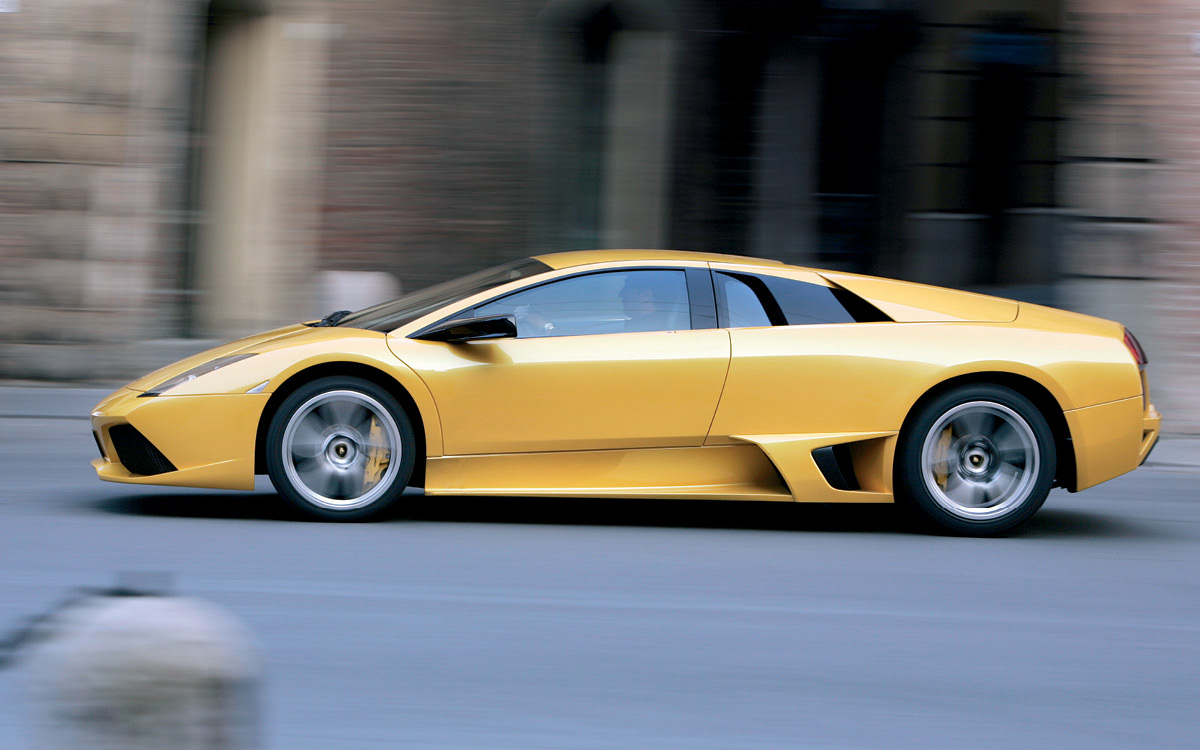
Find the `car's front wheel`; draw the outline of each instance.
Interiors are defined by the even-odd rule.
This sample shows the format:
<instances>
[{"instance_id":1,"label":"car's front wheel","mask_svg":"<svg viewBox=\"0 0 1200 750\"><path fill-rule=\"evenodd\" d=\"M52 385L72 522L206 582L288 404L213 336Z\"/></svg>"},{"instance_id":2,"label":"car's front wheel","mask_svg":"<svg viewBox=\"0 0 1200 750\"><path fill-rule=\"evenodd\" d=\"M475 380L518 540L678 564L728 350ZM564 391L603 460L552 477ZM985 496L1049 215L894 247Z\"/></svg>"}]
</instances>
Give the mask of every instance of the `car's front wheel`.
<instances>
[{"instance_id":1,"label":"car's front wheel","mask_svg":"<svg viewBox=\"0 0 1200 750\"><path fill-rule=\"evenodd\" d=\"M416 444L412 424L403 407L389 391L371 382L354 377L327 377L308 383L286 397L271 420L266 439L266 466L270 477L278 492L293 504L312 515L329 520L357 520L376 514L399 499L410 478L416 458L414 449Z\"/></svg>"},{"instance_id":2,"label":"car's front wheel","mask_svg":"<svg viewBox=\"0 0 1200 750\"><path fill-rule=\"evenodd\" d=\"M905 429L898 446L896 470L896 498L945 530L972 535L992 535L1007 532L1028 520L1043 504L1055 479L1056 457L1054 436L1043 414L1028 398L1008 388L993 385L970 385L947 391L926 404Z\"/></svg>"}]
</instances>

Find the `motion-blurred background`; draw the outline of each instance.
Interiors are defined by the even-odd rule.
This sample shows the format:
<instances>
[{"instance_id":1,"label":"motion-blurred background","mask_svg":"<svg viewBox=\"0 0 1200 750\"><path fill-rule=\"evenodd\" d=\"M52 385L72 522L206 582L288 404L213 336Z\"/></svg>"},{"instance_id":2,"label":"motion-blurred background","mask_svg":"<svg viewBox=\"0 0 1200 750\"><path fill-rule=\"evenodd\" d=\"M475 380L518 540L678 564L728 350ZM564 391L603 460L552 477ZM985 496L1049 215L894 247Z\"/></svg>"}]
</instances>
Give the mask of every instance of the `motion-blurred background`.
<instances>
[{"instance_id":1,"label":"motion-blurred background","mask_svg":"<svg viewBox=\"0 0 1200 750\"><path fill-rule=\"evenodd\" d=\"M485 265L540 252L597 247L662 247L752 255L974 289L1115 318L1132 327L1150 351L1153 398L1167 415L1167 432L1200 432L1200 52L1200 3L1184 0L247 0L0 0L0 378L23 380L113 380L133 375L223 338L372 303Z\"/></svg>"}]
</instances>

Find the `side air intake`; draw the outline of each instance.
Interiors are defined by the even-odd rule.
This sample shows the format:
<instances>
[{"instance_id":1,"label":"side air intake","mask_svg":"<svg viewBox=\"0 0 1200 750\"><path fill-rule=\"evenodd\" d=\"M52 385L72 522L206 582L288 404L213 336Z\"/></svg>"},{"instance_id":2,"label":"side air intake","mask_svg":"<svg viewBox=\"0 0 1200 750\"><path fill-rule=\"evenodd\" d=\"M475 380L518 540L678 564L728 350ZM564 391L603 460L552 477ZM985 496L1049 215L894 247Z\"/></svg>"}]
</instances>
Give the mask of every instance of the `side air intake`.
<instances>
[{"instance_id":1,"label":"side air intake","mask_svg":"<svg viewBox=\"0 0 1200 750\"><path fill-rule=\"evenodd\" d=\"M843 444L819 448L812 451L812 455L815 463L829 485L835 489L846 491L856 491L861 489L855 473L849 445Z\"/></svg>"}]
</instances>

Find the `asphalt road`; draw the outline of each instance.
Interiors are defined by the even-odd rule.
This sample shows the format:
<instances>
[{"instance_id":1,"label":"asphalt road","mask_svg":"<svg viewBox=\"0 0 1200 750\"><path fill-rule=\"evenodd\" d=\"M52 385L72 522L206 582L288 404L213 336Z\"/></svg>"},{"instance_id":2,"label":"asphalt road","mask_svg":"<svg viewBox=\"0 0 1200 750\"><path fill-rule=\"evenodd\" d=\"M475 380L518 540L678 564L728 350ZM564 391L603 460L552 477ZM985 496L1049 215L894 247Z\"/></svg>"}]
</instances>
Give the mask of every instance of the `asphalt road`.
<instances>
[{"instance_id":1,"label":"asphalt road","mask_svg":"<svg viewBox=\"0 0 1200 750\"><path fill-rule=\"evenodd\" d=\"M213 601L241 619L257 637L266 667L263 720L266 745L279 750L409 748L714 748L1192 748L1200 746L1200 498L1195 471L1151 466L1079 495L1056 491L1025 533L1005 539L970 540L909 533L890 508L672 503L415 499L408 514L360 525L331 525L297 520L271 494L134 488L97 482L88 463L96 450L84 420L0 417L0 633L79 586L105 586L121 571L169 572L176 591ZM0 748L25 746L24 667L0 671Z\"/></svg>"}]
</instances>

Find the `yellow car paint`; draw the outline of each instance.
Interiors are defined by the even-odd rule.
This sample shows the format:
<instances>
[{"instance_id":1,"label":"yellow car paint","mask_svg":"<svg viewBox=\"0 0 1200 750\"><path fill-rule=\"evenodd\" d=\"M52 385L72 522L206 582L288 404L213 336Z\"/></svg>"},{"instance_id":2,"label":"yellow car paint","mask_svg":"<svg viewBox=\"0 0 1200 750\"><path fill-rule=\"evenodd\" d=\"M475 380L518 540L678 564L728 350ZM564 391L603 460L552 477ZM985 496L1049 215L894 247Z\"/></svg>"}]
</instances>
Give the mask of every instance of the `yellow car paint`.
<instances>
[{"instance_id":1,"label":"yellow car paint","mask_svg":"<svg viewBox=\"0 0 1200 750\"><path fill-rule=\"evenodd\" d=\"M912 283L845 273L821 272L823 277L871 302L897 322L971 321L976 322L1011 322L1017 317L1019 303L984 295Z\"/></svg>"},{"instance_id":2,"label":"yellow car paint","mask_svg":"<svg viewBox=\"0 0 1200 750\"><path fill-rule=\"evenodd\" d=\"M458 344L390 338L391 350L422 378L439 407L447 455L692 446L703 444L719 401L729 362L729 332L710 329L647 333L627 333L553 338L509 339Z\"/></svg>"},{"instance_id":3,"label":"yellow car paint","mask_svg":"<svg viewBox=\"0 0 1200 750\"><path fill-rule=\"evenodd\" d=\"M432 495L482 495L571 496L678 499L695 498L790 501L794 498L769 460L756 447L746 444L714 447L542 452L443 457L428 460L425 492Z\"/></svg>"},{"instance_id":4,"label":"yellow car paint","mask_svg":"<svg viewBox=\"0 0 1200 750\"><path fill-rule=\"evenodd\" d=\"M874 477L876 481L864 483L870 489L854 490L841 490L831 487L820 473L813 457L813 451L818 448L846 443L876 442L883 438L892 438L896 433L838 433L830 434L731 436L736 440L753 443L759 447L779 470L794 499L801 501L838 503L845 502L871 503L892 502L893 498L890 489L890 481L884 481L870 456L855 460L856 478Z\"/></svg>"},{"instance_id":5,"label":"yellow car paint","mask_svg":"<svg viewBox=\"0 0 1200 750\"><path fill-rule=\"evenodd\" d=\"M92 426L103 447L104 457L92 462L102 480L120 482L249 490L254 488L254 458L258 419L270 395L260 394L230 394L198 397L176 396L142 397L137 391L122 389L102 401L93 412ZM131 424L172 461L180 471L146 477L133 475L118 462L111 460L116 454L108 429L117 424Z\"/></svg>"},{"instance_id":6,"label":"yellow car paint","mask_svg":"<svg viewBox=\"0 0 1200 750\"><path fill-rule=\"evenodd\" d=\"M1139 395L1137 371L1120 341L1068 333L1023 330L988 324L917 324L871 323L847 325L780 326L767 328L731 329L732 355L728 379L707 443L725 442L733 434L765 434L899 431L912 406L934 385L966 374L995 372L1024 376L1046 388L1066 410Z\"/></svg>"},{"instance_id":7,"label":"yellow car paint","mask_svg":"<svg viewBox=\"0 0 1200 750\"><path fill-rule=\"evenodd\" d=\"M643 265L660 262L684 265L696 265L723 262L755 267L759 269L774 268L795 268L786 266L779 261L734 255L655 249L644 250L590 250L539 255L534 257L556 270L569 270L585 266L593 266L600 267L604 264L621 265Z\"/></svg>"},{"instance_id":8,"label":"yellow car paint","mask_svg":"<svg viewBox=\"0 0 1200 750\"><path fill-rule=\"evenodd\" d=\"M1067 411L1065 417L1073 435L1088 436L1083 441L1076 441L1076 490L1082 490L1136 469L1143 458L1143 427L1146 422L1141 397L1137 396L1108 403ZM1157 435L1157 423L1152 427Z\"/></svg>"},{"instance_id":9,"label":"yellow car paint","mask_svg":"<svg viewBox=\"0 0 1200 750\"><path fill-rule=\"evenodd\" d=\"M253 488L256 438L269 417L272 399L321 367L366 367L412 401L425 446L425 490L430 494L533 495L612 497L711 497L836 502L890 502L897 437L916 403L938 385L962 376L1016 376L1037 384L1056 401L1069 428L1077 476L1072 489L1082 489L1136 468L1157 439L1162 422L1145 389L1144 378L1123 344L1120 324L1033 305L903 282L795 267L747 258L666 251L593 251L539 256L550 268L536 283L581 272L648 265L739 270L843 287L887 312L896 322L696 330L444 343L409 338L427 325L464 314L476 305L531 283L522 279L479 293L386 333L342 327L290 326L232 342L142 377L96 406L92 421L108 457L115 454L106 432L113 424L131 423L166 455L180 471L149 477L132 475L118 463L103 458L93 462L101 478L110 481L239 489ZM849 444L861 491L832 489L813 463L812 448ZM138 398L140 393L210 360L236 353L253 355L156 396Z\"/></svg>"},{"instance_id":10,"label":"yellow car paint","mask_svg":"<svg viewBox=\"0 0 1200 750\"><path fill-rule=\"evenodd\" d=\"M306 326L297 324L250 336L212 348L154 371L128 384L126 388L138 391L147 391L176 376L213 360L250 350L269 341L309 330ZM208 386L207 378L201 387L211 389L207 392L221 392L221 386Z\"/></svg>"}]
</instances>

